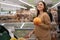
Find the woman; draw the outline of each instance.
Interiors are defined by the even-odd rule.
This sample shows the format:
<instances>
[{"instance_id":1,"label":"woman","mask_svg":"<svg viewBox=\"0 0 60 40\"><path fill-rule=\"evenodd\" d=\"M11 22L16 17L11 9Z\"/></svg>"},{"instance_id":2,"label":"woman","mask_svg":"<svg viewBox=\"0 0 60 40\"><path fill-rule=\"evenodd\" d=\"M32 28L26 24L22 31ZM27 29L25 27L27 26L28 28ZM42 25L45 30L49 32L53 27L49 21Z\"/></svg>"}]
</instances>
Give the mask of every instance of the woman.
<instances>
[{"instance_id":1,"label":"woman","mask_svg":"<svg viewBox=\"0 0 60 40\"><path fill-rule=\"evenodd\" d=\"M51 36L50 31L51 28L49 15L47 14L47 10L46 5L43 1L39 1L41 2L38 2L37 7L37 17L39 17L42 21L43 22L38 25L35 25L34 31L33 31L30 33L29 34L30 37L32 33L34 33L37 39L40 40L51 40Z\"/></svg>"}]
</instances>

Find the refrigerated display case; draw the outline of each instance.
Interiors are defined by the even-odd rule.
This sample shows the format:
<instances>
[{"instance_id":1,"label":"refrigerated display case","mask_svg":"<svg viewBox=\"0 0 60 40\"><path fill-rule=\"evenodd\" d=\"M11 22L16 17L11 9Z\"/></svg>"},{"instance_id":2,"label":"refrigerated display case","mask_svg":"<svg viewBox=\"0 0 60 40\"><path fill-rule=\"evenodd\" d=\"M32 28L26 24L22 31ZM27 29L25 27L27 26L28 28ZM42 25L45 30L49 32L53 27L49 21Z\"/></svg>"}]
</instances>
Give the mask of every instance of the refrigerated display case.
<instances>
[{"instance_id":1,"label":"refrigerated display case","mask_svg":"<svg viewBox=\"0 0 60 40\"><path fill-rule=\"evenodd\" d=\"M33 22L23 22L19 23L1 23L5 25L4 26L8 29L11 29L13 32L12 28L13 30L12 26L13 27L15 28L14 35L18 38L27 36L34 28ZM28 39L31 40L35 40L35 37L33 33L32 36Z\"/></svg>"}]
</instances>

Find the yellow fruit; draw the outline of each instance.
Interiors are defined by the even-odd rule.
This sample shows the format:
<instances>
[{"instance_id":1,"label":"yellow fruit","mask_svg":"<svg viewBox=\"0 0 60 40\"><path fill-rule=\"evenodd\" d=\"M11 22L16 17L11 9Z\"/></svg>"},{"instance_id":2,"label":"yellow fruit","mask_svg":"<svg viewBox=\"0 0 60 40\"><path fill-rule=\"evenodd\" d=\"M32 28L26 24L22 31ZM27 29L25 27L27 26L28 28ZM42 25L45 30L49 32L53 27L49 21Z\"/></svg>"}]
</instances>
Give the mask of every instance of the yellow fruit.
<instances>
[{"instance_id":1,"label":"yellow fruit","mask_svg":"<svg viewBox=\"0 0 60 40\"><path fill-rule=\"evenodd\" d=\"M21 37L22 38L18 38L18 40L27 40L25 38Z\"/></svg>"},{"instance_id":2,"label":"yellow fruit","mask_svg":"<svg viewBox=\"0 0 60 40\"><path fill-rule=\"evenodd\" d=\"M16 38L12 38L9 40L18 40Z\"/></svg>"}]
</instances>

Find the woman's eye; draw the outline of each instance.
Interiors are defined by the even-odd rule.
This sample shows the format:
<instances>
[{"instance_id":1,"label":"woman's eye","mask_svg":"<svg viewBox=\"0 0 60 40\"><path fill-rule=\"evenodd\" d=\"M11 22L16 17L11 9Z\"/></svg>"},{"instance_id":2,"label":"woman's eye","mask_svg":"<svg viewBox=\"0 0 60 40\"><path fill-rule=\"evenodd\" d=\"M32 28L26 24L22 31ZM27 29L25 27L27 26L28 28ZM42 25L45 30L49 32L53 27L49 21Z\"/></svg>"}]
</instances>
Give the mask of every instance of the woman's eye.
<instances>
[{"instance_id":1,"label":"woman's eye","mask_svg":"<svg viewBox=\"0 0 60 40\"><path fill-rule=\"evenodd\" d=\"M42 4L38 4L41 5L42 7Z\"/></svg>"},{"instance_id":2,"label":"woman's eye","mask_svg":"<svg viewBox=\"0 0 60 40\"><path fill-rule=\"evenodd\" d=\"M42 6L42 4L38 4L38 6Z\"/></svg>"}]
</instances>

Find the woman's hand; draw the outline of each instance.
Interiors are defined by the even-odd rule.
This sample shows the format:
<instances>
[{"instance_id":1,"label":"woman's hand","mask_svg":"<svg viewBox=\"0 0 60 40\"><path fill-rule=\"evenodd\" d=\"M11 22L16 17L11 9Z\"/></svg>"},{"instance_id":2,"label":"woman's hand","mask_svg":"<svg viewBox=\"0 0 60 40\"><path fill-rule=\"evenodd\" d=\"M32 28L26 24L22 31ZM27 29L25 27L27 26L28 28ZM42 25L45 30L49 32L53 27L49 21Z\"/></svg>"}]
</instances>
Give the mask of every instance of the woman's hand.
<instances>
[{"instance_id":1,"label":"woman's hand","mask_svg":"<svg viewBox=\"0 0 60 40\"><path fill-rule=\"evenodd\" d=\"M39 26L38 27L42 25L42 23L38 24L35 24L35 26Z\"/></svg>"},{"instance_id":2,"label":"woman's hand","mask_svg":"<svg viewBox=\"0 0 60 40\"><path fill-rule=\"evenodd\" d=\"M30 33L23 38L30 38L31 34Z\"/></svg>"},{"instance_id":3,"label":"woman's hand","mask_svg":"<svg viewBox=\"0 0 60 40\"><path fill-rule=\"evenodd\" d=\"M31 36L34 32L34 30L30 32L30 34L29 32L27 36L24 37L26 38L30 38Z\"/></svg>"}]
</instances>

